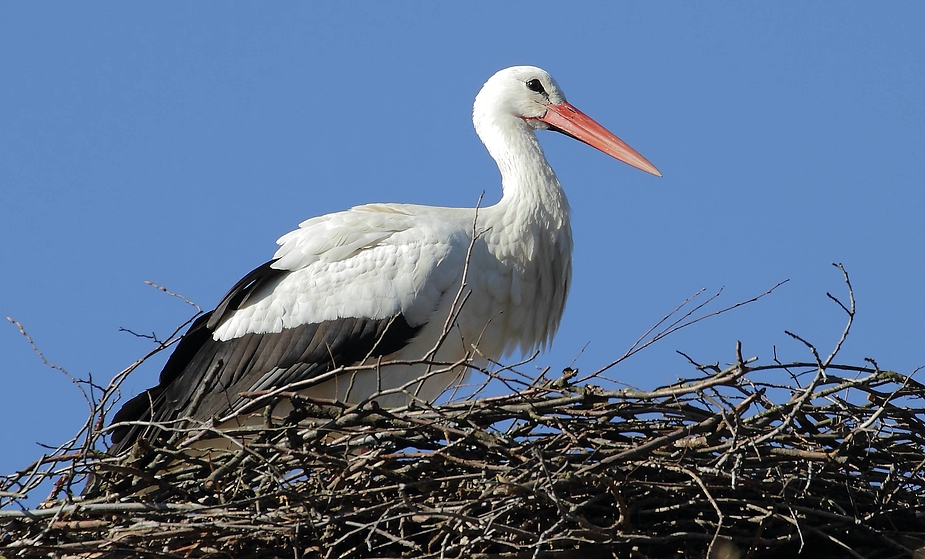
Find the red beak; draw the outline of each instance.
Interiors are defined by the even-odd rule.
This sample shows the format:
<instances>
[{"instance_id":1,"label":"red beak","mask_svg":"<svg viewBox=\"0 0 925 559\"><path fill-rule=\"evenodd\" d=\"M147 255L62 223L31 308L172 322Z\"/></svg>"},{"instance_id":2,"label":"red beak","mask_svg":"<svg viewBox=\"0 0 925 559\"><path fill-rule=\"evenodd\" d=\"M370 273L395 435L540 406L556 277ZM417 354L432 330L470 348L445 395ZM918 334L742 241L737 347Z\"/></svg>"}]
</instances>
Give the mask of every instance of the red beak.
<instances>
[{"instance_id":1,"label":"red beak","mask_svg":"<svg viewBox=\"0 0 925 559\"><path fill-rule=\"evenodd\" d=\"M564 101L558 104L549 104L545 115L536 119L546 123L555 129L587 144L615 158L636 168L659 177L663 176L657 168L631 147L595 121L570 104Z\"/></svg>"}]
</instances>

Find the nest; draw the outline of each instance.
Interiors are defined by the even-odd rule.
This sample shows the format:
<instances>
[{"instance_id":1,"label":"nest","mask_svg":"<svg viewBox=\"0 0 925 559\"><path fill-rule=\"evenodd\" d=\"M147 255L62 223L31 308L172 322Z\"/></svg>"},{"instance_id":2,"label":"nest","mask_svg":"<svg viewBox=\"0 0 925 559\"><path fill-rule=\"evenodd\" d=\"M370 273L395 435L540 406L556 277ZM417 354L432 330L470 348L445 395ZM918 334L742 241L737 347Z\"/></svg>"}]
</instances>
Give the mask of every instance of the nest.
<instances>
[{"instance_id":1,"label":"nest","mask_svg":"<svg viewBox=\"0 0 925 559\"><path fill-rule=\"evenodd\" d=\"M514 394L397 411L382 410L372 402L353 407L306 399L285 391L275 396L293 400L297 411L284 422L238 432L212 433L238 442L230 450L196 454L173 445L140 440L129 456L117 459L75 444L1 480L0 557L463 557L486 558L703 557L716 558L779 557L786 552L809 557L920 558L924 553L925 386L908 376L880 369L872 360L861 366L836 364L807 345L815 357L810 362L762 362L743 358L739 346L731 366L699 365L695 376L654 390L603 389L567 368L559 379L542 379ZM36 509L16 506L45 479L56 479L51 496ZM89 494L77 495L82 481L92 474L96 479Z\"/></svg>"}]
</instances>

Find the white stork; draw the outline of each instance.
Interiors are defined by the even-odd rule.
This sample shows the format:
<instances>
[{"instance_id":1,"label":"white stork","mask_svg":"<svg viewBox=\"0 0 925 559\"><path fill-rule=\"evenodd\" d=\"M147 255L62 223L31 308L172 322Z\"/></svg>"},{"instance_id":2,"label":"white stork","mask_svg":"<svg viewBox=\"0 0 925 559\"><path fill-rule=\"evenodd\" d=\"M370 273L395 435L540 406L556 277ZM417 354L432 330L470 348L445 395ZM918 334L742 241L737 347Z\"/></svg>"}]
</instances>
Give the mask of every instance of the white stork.
<instances>
[{"instance_id":1,"label":"white stork","mask_svg":"<svg viewBox=\"0 0 925 559\"><path fill-rule=\"evenodd\" d=\"M250 272L227 293L215 309L194 321L161 372L159 385L131 399L116 415L113 422L191 420L221 422L252 402L239 394L274 389L302 380L303 395L357 403L384 391L404 387L376 400L385 407L400 407L415 398L428 403L466 376L467 367L446 368L438 375L426 364L393 364L352 373L328 374L343 365L419 360L430 354L430 362L457 363L469 358L480 366L518 349L527 354L546 345L557 331L570 284L572 242L568 201L536 138L536 130L560 131L639 169L661 177L657 169L633 149L570 104L553 78L539 67L519 66L500 70L486 82L474 101L474 128L501 171L503 195L498 204L478 209L396 204L369 204L307 220L277 241L280 246L272 260ZM127 448L142 431L137 425L113 430L114 452ZM435 355L429 352L445 337ZM326 379L310 387L311 379Z\"/></svg>"}]
</instances>

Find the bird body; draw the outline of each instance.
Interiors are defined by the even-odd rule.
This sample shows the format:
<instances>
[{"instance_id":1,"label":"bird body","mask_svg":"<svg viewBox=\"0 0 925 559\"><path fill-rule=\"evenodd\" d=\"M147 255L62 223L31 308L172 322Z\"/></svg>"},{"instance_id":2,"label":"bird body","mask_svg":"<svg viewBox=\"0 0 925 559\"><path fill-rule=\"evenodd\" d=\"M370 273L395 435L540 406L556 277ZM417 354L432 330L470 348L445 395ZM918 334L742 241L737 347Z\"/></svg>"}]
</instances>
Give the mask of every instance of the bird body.
<instances>
[{"instance_id":1,"label":"bird body","mask_svg":"<svg viewBox=\"0 0 925 559\"><path fill-rule=\"evenodd\" d=\"M537 237L535 223L520 232L504 225L510 217L501 204L477 210L396 204L370 204L302 222L300 228L282 237L271 267L289 272L273 285L266 285L250 296L252 303L238 310L214 330L214 339L226 341L251 333L275 333L307 323L329 322L347 316L386 320L400 313L410 325L438 325L440 331L429 337L436 340L444 325L437 318L447 316L469 262L466 288L480 295L463 306L457 321L471 344L487 325L490 336L478 336L491 347L486 355L497 356L519 347L528 352L550 338L555 331L563 308L570 274L571 237L567 217L559 221L559 230ZM408 348L401 349L407 359Z\"/></svg>"},{"instance_id":2,"label":"bird body","mask_svg":"<svg viewBox=\"0 0 925 559\"><path fill-rule=\"evenodd\" d=\"M306 395L358 403L373 396L385 407L399 407L413 400L432 402L448 387L463 380L470 369L464 365L440 367L437 363L484 365L514 351L531 352L549 344L559 325L571 280L572 240L567 199L537 140L535 129L561 131L655 175L659 172L641 156L566 102L555 81L540 68L521 66L500 71L487 81L473 107L474 127L501 171L503 195L497 204L481 208L452 208L402 204L369 204L303 221L299 228L281 237L273 259L246 276L224 297L215 310L199 318L178 345L161 374L159 385L129 401L115 417L115 421L221 420L251 402L239 393L275 389L297 381ZM124 426L114 431L115 450L122 450L141 432L139 427ZM384 365L337 375L328 375L338 367L366 362ZM429 363L408 364L426 357Z\"/></svg>"}]
</instances>

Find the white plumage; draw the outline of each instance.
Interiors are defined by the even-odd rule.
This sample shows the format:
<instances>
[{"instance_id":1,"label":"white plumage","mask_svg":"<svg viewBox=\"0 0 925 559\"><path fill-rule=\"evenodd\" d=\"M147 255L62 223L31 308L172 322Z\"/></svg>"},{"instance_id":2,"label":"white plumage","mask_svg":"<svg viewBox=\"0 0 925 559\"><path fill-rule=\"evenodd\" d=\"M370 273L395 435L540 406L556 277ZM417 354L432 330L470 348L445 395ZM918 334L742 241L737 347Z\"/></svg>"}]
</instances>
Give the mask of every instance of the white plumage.
<instances>
[{"instance_id":1,"label":"white plumage","mask_svg":"<svg viewBox=\"0 0 925 559\"><path fill-rule=\"evenodd\" d=\"M161 374L161 384L125 406L115 420L188 418L201 421L222 416L248 403L236 395L242 391L261 390L321 375L334 368L371 355L382 361L419 359L429 352L441 337L461 288L465 299L435 360L453 363L469 358L478 366L517 350L531 352L548 344L559 326L570 284L572 242L567 199L538 142L534 130L551 129L565 133L656 176L659 172L635 151L570 105L551 76L537 67L519 66L499 71L486 82L473 105L473 121L478 134L501 170L503 195L497 204L479 209L434 207L404 204L370 204L308 220L281 238L274 259L237 284L214 312L195 323ZM426 365L396 365L364 372L349 380L339 377L304 391L311 396L361 401L384 389L395 388L421 379L429 372ZM405 392L378 398L382 405L396 407L414 398L430 402L469 369L458 367ZM113 435L123 445L133 439L124 430ZM375 337L358 332L377 328Z\"/></svg>"}]
</instances>

